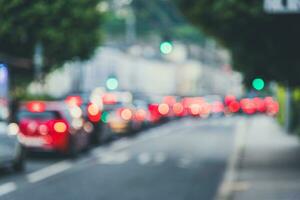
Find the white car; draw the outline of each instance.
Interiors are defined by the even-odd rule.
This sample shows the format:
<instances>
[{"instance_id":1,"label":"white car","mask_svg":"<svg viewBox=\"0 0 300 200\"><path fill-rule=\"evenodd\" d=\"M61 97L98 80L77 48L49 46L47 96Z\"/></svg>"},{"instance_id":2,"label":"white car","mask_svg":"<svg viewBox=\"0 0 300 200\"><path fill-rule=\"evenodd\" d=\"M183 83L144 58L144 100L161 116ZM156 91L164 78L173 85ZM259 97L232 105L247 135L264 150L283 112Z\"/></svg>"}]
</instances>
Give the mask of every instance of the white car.
<instances>
[{"instance_id":1,"label":"white car","mask_svg":"<svg viewBox=\"0 0 300 200\"><path fill-rule=\"evenodd\" d=\"M0 167L10 167L14 169L15 171L19 172L24 170L25 158L25 151L21 144L19 142L17 136L17 134L19 130L18 125L13 123L9 124L3 121L0 121Z\"/></svg>"}]
</instances>

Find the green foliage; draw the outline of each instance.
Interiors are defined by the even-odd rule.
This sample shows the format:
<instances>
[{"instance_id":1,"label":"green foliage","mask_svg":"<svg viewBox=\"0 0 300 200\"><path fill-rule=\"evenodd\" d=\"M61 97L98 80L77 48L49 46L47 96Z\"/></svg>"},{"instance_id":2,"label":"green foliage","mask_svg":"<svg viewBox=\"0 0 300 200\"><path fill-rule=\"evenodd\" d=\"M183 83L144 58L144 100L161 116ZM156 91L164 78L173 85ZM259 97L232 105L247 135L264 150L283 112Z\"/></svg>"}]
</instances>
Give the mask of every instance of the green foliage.
<instances>
[{"instance_id":1,"label":"green foliage","mask_svg":"<svg viewBox=\"0 0 300 200\"><path fill-rule=\"evenodd\" d=\"M53 101L58 99L51 97L53 96L45 95L31 95L26 93L26 94L19 96L17 96L17 98L23 101Z\"/></svg>"},{"instance_id":2,"label":"green foliage","mask_svg":"<svg viewBox=\"0 0 300 200\"><path fill-rule=\"evenodd\" d=\"M121 18L115 15L115 13L111 12L106 12L104 16L103 25L102 25L104 33L106 37L112 37L117 38L121 36L124 36L125 30L125 23L126 23L124 18Z\"/></svg>"},{"instance_id":3,"label":"green foliage","mask_svg":"<svg viewBox=\"0 0 300 200\"><path fill-rule=\"evenodd\" d=\"M300 79L297 77L300 72L300 60L298 55L300 44L300 28L299 23L300 19L300 15L274 15L266 14L263 10L263 0L173 0L178 3L178 7L184 12L188 19L203 30L208 34L213 36L225 46L231 50L234 61L234 66L245 74L249 84L253 77L259 76L267 80L275 80L294 87L300 85Z\"/></svg>"},{"instance_id":4,"label":"green foliage","mask_svg":"<svg viewBox=\"0 0 300 200\"><path fill-rule=\"evenodd\" d=\"M100 37L101 14L95 9L100 0L36 0L32 1L28 0L0 0L0 55L3 55L15 58L24 58L30 60L32 59L35 45L39 42L43 43L44 50L45 64L48 70L54 66L58 66L64 62L73 59L86 59L93 54L95 48L99 45ZM19 73L18 66L14 66L13 73ZM32 69L27 70L32 74Z\"/></svg>"},{"instance_id":5,"label":"green foliage","mask_svg":"<svg viewBox=\"0 0 300 200\"><path fill-rule=\"evenodd\" d=\"M277 93L278 94L276 94L280 109L280 111L278 115L277 114L277 119L280 124L283 125L284 125L285 121L285 112L284 112L286 104L286 88L282 86L278 86Z\"/></svg>"},{"instance_id":6,"label":"green foliage","mask_svg":"<svg viewBox=\"0 0 300 200\"><path fill-rule=\"evenodd\" d=\"M172 31L172 36L177 39L181 41L188 42L195 44L204 45L205 41L205 36L201 31L190 25L186 24L178 26L176 26Z\"/></svg>"}]
</instances>

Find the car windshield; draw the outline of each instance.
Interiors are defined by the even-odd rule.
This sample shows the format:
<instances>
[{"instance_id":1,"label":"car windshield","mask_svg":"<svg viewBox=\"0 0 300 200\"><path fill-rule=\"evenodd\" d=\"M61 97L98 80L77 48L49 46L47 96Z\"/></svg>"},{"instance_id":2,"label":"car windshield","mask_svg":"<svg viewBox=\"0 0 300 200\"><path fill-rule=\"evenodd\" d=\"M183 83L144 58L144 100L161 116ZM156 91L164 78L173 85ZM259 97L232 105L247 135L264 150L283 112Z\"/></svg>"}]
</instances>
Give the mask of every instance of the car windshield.
<instances>
[{"instance_id":1,"label":"car windshield","mask_svg":"<svg viewBox=\"0 0 300 200\"><path fill-rule=\"evenodd\" d=\"M110 105L104 105L103 109L106 111L109 111L124 107L126 105L124 103L118 102L117 103Z\"/></svg>"},{"instance_id":2,"label":"car windshield","mask_svg":"<svg viewBox=\"0 0 300 200\"><path fill-rule=\"evenodd\" d=\"M19 112L17 117L18 121L21 121L22 119L39 120L50 120L59 118L59 116L57 112L52 111L38 112L34 112L23 111Z\"/></svg>"}]
</instances>

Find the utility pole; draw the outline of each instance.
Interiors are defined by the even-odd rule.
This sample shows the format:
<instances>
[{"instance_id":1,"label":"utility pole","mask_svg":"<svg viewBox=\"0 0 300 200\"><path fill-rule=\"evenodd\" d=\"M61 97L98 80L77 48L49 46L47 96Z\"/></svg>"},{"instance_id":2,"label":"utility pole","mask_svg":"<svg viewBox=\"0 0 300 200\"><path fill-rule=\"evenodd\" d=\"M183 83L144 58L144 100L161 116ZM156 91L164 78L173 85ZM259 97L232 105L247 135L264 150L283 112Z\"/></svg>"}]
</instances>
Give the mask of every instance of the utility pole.
<instances>
[{"instance_id":1,"label":"utility pole","mask_svg":"<svg viewBox=\"0 0 300 200\"><path fill-rule=\"evenodd\" d=\"M128 5L127 12L125 17L126 23L126 40L127 44L133 44L135 42L136 38L136 17L133 9L129 6Z\"/></svg>"},{"instance_id":2,"label":"utility pole","mask_svg":"<svg viewBox=\"0 0 300 200\"><path fill-rule=\"evenodd\" d=\"M133 0L114 0L113 3L117 12L125 21L125 37L126 43L127 45L131 45L135 42L136 38L136 16L134 10L131 5L132 1Z\"/></svg>"},{"instance_id":3,"label":"utility pole","mask_svg":"<svg viewBox=\"0 0 300 200\"><path fill-rule=\"evenodd\" d=\"M37 42L35 46L33 59L34 67L34 81L36 82L38 89L37 93L41 94L42 92L42 88L43 70L44 64L43 53L44 51L42 43L40 41L38 42Z\"/></svg>"},{"instance_id":4,"label":"utility pole","mask_svg":"<svg viewBox=\"0 0 300 200\"><path fill-rule=\"evenodd\" d=\"M284 127L286 132L289 133L291 129L291 125L292 109L291 110L292 102L292 94L291 94L292 92L290 87L288 86L286 86L285 101L285 118Z\"/></svg>"},{"instance_id":5,"label":"utility pole","mask_svg":"<svg viewBox=\"0 0 300 200\"><path fill-rule=\"evenodd\" d=\"M278 15L300 14L300 0L264 0L264 9L267 14ZM284 109L285 113L284 114L285 118L284 127L287 133L291 130L292 112L293 111L292 104L292 90L287 82L286 86L285 91L285 102Z\"/></svg>"}]
</instances>

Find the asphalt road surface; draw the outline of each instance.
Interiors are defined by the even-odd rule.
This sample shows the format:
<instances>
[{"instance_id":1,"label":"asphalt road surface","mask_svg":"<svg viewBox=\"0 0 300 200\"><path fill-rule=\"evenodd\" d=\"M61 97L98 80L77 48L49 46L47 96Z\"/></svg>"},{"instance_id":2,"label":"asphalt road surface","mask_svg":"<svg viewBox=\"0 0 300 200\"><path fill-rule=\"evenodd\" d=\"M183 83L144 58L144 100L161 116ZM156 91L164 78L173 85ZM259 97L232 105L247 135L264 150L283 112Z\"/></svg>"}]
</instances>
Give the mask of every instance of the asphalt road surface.
<instances>
[{"instance_id":1,"label":"asphalt road surface","mask_svg":"<svg viewBox=\"0 0 300 200\"><path fill-rule=\"evenodd\" d=\"M15 174L6 170L0 171L0 199L7 200L82 200L114 200L118 199L127 200L197 200L201 199L206 200L214 199L222 180L229 158L233 151L234 135L238 117L232 118L220 118L203 120L195 119L184 119L176 121L151 129L142 132L135 137L121 139L110 144L93 149L88 153L83 153L77 160L70 160L52 155L34 155L29 158L26 171L21 174Z\"/></svg>"}]
</instances>

